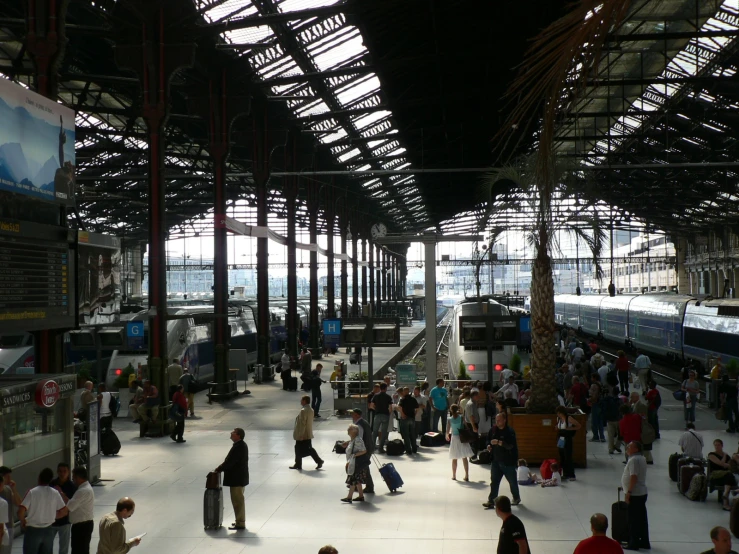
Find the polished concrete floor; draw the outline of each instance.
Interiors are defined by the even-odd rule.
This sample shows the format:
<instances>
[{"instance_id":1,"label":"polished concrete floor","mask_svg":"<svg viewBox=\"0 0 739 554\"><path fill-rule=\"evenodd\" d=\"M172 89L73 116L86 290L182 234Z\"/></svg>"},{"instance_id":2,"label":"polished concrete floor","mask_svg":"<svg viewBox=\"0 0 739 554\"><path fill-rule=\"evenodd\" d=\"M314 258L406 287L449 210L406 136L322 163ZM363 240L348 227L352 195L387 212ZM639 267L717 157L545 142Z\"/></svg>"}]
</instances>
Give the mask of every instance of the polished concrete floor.
<instances>
[{"instance_id":1,"label":"polished concrete floor","mask_svg":"<svg viewBox=\"0 0 739 554\"><path fill-rule=\"evenodd\" d=\"M139 439L136 426L123 419L114 423L123 446L119 456L103 459L104 486L96 487L96 519L112 510L119 497L130 496L136 501L136 513L126 524L129 537L145 532L149 533L134 552L163 554L263 552L276 553L315 553L324 544L333 544L341 553L374 554L384 549L423 554L495 552L500 524L493 511L485 511L480 504L487 499L489 466L471 466L469 483L451 480L451 471L446 448L421 448L417 457L383 457L382 462L393 461L406 484L397 494L390 494L374 468L377 493L364 504L343 505L339 500L345 494L344 457L331 453L333 442L344 437L349 420L332 415L328 384L324 390L323 416L314 426L314 445L327 463L321 471L315 471L309 458L304 461L304 471L288 470L293 454L292 427L301 394L282 391L278 383L250 386L253 394L226 405L207 405L202 394L197 397L196 419L188 419L184 444L176 444L168 439ZM609 456L605 444L589 444L588 468L577 472L578 480L555 489L527 488L522 491L523 504L513 509L525 523L533 554L571 553L579 540L589 535L589 516L597 511L609 514L623 470L622 458ZM654 447L655 465L648 468L649 509L652 552L694 554L712 547L707 533L713 525L728 525L729 513L722 511L713 494L706 503L691 502L677 493L675 484L668 479L667 457L676 450L682 427L680 408L669 398L662 409L662 438ZM202 524L202 500L206 474L220 463L230 447L229 432L236 426L245 427L250 453L251 484L247 488L246 531L204 531ZM721 431L711 413L700 411L698 425L708 443L719 436L725 439L727 450L734 451L735 436ZM227 489L224 522L226 526L234 520ZM504 481L500 493L510 493ZM91 548L97 546L97 530ZM13 548L20 552L21 540Z\"/></svg>"}]
</instances>

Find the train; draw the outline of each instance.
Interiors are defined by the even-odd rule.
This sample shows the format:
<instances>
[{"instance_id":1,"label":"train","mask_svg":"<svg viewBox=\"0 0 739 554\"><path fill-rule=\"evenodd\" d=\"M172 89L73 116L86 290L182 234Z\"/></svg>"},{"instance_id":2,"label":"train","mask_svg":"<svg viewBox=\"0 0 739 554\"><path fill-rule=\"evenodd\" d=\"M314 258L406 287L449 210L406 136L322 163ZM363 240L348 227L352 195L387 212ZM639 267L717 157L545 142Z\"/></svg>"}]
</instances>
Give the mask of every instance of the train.
<instances>
[{"instance_id":1,"label":"train","mask_svg":"<svg viewBox=\"0 0 739 554\"><path fill-rule=\"evenodd\" d=\"M639 349L651 354L679 362L691 360L705 368L719 355L725 361L739 357L739 299L697 299L691 296L671 293L656 294L607 296L603 295L590 295L578 296L569 294L555 295L555 319L557 324L632 349Z\"/></svg>"},{"instance_id":2,"label":"train","mask_svg":"<svg viewBox=\"0 0 739 554\"><path fill-rule=\"evenodd\" d=\"M474 379L486 380L488 368L487 347L467 347L460 345L460 339L461 327L459 323L460 316L465 316L486 314L498 316L509 316L510 312L507 307L492 299L483 297L483 299L467 298L457 303L452 306L452 319L448 347L448 366L450 378L458 375L461 362L465 367L468 374ZM517 351L517 347L513 345L498 346L493 346L493 370L499 372L506 368L511 358Z\"/></svg>"}]
</instances>

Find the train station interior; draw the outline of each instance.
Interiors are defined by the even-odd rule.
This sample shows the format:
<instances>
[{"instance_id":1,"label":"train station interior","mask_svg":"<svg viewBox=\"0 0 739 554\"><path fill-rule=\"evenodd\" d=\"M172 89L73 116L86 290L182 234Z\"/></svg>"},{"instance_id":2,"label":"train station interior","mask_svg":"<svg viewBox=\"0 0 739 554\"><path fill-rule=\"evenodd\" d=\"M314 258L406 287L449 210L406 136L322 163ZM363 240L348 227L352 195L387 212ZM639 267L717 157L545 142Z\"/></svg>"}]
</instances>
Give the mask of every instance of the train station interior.
<instances>
[{"instance_id":1,"label":"train station interior","mask_svg":"<svg viewBox=\"0 0 739 554\"><path fill-rule=\"evenodd\" d=\"M513 512L525 526L533 553L570 553L591 534L590 515L611 515L626 460L592 437L591 396L579 403L556 375L564 364L576 369L576 342L615 368L621 349L629 360L632 389L644 394L639 353L650 356L649 374L662 398L647 479L651 552L683 554L711 551L711 528L725 526L739 542L739 495L722 501L706 475L706 499L692 502L670 477L670 455L679 451L692 404L705 458L718 438L737 459L739 351L739 182L737 176L739 0L532 0L528 2L345 0L0 0L0 394L2 398L0 466L11 466L21 496L35 485L39 470L63 462L87 468L95 485L93 549L100 539L96 523L127 495L136 501L136 514L125 523L129 538L146 532L135 552L315 552L329 543L340 552L375 552L379 546L415 552L490 552L502 543L496 510L485 510L492 466L472 463L468 481L452 480L448 445L420 446L418 455L377 456L377 465L393 463L406 484L389 492L372 461L376 492L363 503L343 504L346 457L331 451L347 434L353 408L367 412L371 386L387 377L396 386L444 382L454 402L466 386L492 386L490 408L507 371L515 370L516 397L503 410L534 473L543 460L559 457L554 412L560 401L583 426L573 447L577 476L556 488L524 487ZM245 429L249 460L245 530L228 530L234 514L225 486L223 527L203 525L205 476L222 463L234 428ZM306 457L302 471L291 471L301 384L323 379L308 395L323 397L313 421L313 446L326 463L317 471ZM184 367L193 376L195 416L185 418L184 441L174 443L172 396ZM142 412L133 412L144 381L163 397ZM692 367L698 379L697 399L681 392ZM23 552L23 533L17 520L11 551ZM84 395L87 382L104 386L106 396ZM110 432L103 412L121 405ZM113 456L103 452L112 435L121 443ZM605 388L595 366L585 376Z\"/></svg>"}]
</instances>

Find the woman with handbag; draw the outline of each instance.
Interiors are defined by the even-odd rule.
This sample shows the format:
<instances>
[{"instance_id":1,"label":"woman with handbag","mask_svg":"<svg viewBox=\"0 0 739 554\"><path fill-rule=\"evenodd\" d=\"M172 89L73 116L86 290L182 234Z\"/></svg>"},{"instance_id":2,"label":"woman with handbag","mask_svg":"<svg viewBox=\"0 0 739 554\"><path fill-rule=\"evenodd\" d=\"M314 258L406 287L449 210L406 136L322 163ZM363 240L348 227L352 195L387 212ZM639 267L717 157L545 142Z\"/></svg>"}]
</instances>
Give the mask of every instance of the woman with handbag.
<instances>
[{"instance_id":1,"label":"woman with handbag","mask_svg":"<svg viewBox=\"0 0 739 554\"><path fill-rule=\"evenodd\" d=\"M365 445L362 439L358 437L359 427L352 423L348 428L348 433L350 440L346 448L346 453L347 462L345 466L347 477L345 483L349 485L348 496L345 498L341 498L341 502L352 503L352 497L355 490L358 494L357 501L364 503L365 499L362 485L368 482L368 470L370 463L370 458Z\"/></svg>"},{"instance_id":2,"label":"woman with handbag","mask_svg":"<svg viewBox=\"0 0 739 554\"><path fill-rule=\"evenodd\" d=\"M473 452L470 444L462 442L460 438L460 429L464 428L464 420L460 413L460 409L457 404L453 404L450 408L451 416L447 423L447 439L450 443L449 457L452 461L452 480L456 480L457 460L462 458L465 473L464 481L469 481L469 458L473 456Z\"/></svg>"},{"instance_id":3,"label":"woman with handbag","mask_svg":"<svg viewBox=\"0 0 739 554\"><path fill-rule=\"evenodd\" d=\"M565 407L558 406L555 411L557 418L557 432L558 436L557 445L560 457L559 463L563 471L563 478L573 481L576 479L573 461L573 439L576 433L581 427L579 422L569 415Z\"/></svg>"}]
</instances>

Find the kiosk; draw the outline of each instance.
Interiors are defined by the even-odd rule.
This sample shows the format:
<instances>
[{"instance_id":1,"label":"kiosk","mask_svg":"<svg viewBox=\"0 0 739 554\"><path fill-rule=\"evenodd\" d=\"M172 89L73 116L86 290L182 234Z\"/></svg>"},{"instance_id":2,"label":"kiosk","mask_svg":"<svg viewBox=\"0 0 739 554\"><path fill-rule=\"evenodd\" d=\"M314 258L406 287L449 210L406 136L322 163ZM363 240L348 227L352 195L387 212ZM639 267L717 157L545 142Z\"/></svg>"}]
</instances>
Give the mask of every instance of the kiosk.
<instances>
[{"instance_id":1,"label":"kiosk","mask_svg":"<svg viewBox=\"0 0 739 554\"><path fill-rule=\"evenodd\" d=\"M0 464L10 467L21 495L37 484L38 475L41 469L49 467L55 470L58 463L63 461L73 465L73 397L76 387L76 375L69 374L0 375L0 397L2 404L2 414L0 418L0 428L2 432L2 447L0 451Z\"/></svg>"}]
</instances>

